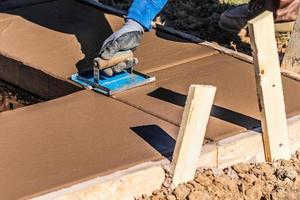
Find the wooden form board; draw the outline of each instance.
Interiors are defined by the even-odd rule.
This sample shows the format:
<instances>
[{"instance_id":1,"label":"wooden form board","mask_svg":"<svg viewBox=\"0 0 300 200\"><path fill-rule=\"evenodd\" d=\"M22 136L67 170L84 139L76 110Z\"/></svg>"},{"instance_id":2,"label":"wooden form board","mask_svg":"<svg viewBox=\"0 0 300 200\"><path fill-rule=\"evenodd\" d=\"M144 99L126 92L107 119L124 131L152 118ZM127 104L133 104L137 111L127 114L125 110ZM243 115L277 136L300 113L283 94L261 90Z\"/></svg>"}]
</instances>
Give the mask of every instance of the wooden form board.
<instances>
[{"instance_id":1,"label":"wooden form board","mask_svg":"<svg viewBox=\"0 0 300 200\"><path fill-rule=\"evenodd\" d=\"M299 8L298 14L290 40L288 45L287 50L284 56L281 66L282 68L290 71L297 74L300 78L300 50L299 52L300 44L300 10Z\"/></svg>"},{"instance_id":2,"label":"wooden form board","mask_svg":"<svg viewBox=\"0 0 300 200\"><path fill-rule=\"evenodd\" d=\"M151 194L153 190L158 189L161 185L165 177L164 170L169 163L167 159L152 163L146 163L102 177L98 177L66 188L33 198L35 200L56 199L54 200L71 199L82 199L97 200L102 198L107 199L119 200L120 199L133 199L140 196L142 194ZM260 133L255 131L247 131L224 139L215 144L209 144L203 145L201 154L198 160L198 167L212 167L221 169L240 162L250 163L249 162L264 162L264 156L262 139ZM296 116L288 119L289 139L292 151L295 152L300 146L300 116ZM116 191L118 192L116 196Z\"/></svg>"},{"instance_id":3,"label":"wooden form board","mask_svg":"<svg viewBox=\"0 0 300 200\"><path fill-rule=\"evenodd\" d=\"M274 159L288 159L290 156L290 152L288 138L288 132L285 109L284 99L283 95L282 82L280 74L280 68L275 37L273 14L270 12L266 11L249 22L249 26L251 41L251 46L253 51L254 63L257 85L257 90L261 115L261 120L263 133L263 137L265 156L267 161L271 161Z\"/></svg>"},{"instance_id":4,"label":"wooden form board","mask_svg":"<svg viewBox=\"0 0 300 200\"><path fill-rule=\"evenodd\" d=\"M186 182L193 179L197 168L198 159L200 155L203 142L206 131L206 129L216 91L216 87L203 85L191 85L189 89L188 95L184 111L182 120L179 131L173 156L172 164L174 169L173 180L173 184L176 188L180 183Z\"/></svg>"}]
</instances>

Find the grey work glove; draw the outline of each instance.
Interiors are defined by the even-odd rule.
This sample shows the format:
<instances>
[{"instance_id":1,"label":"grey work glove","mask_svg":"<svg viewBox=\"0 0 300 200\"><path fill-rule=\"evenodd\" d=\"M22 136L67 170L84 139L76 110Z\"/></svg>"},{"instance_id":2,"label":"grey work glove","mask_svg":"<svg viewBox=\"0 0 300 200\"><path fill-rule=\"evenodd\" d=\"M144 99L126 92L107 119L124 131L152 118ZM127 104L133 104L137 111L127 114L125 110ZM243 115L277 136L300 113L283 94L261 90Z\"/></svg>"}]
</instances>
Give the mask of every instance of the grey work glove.
<instances>
[{"instance_id":1,"label":"grey work glove","mask_svg":"<svg viewBox=\"0 0 300 200\"><path fill-rule=\"evenodd\" d=\"M144 30L142 26L137 22L133 20L129 19L126 19L126 21L122 28L115 32L108 38L104 41L103 45L99 54L102 59L108 60L114 56L117 52L122 51L129 50L133 50L139 46ZM132 59L134 60L129 60L126 62L119 63L119 64L110 68L108 68L104 70L104 74L108 76L112 76L114 72L115 73L118 73L124 70L124 69L128 69L135 65L137 61L137 59Z\"/></svg>"}]
</instances>

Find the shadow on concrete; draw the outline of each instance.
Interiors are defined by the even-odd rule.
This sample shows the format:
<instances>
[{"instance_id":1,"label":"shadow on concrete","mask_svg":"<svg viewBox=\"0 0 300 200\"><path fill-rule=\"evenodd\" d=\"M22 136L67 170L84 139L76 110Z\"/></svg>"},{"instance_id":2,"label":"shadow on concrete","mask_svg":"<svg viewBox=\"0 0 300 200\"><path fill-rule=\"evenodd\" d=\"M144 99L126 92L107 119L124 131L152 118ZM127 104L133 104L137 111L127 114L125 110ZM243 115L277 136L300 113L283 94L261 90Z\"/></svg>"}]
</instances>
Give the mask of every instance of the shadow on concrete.
<instances>
[{"instance_id":1,"label":"shadow on concrete","mask_svg":"<svg viewBox=\"0 0 300 200\"><path fill-rule=\"evenodd\" d=\"M18 4L22 1L22 7L26 4L26 8L14 9L19 7L17 3L7 4L7 10L0 11L14 15L19 16L33 23L51 30L67 34L71 34L75 36L81 46L81 50L85 57L85 58L78 62L76 66L78 72L83 72L90 69L93 60L98 54L104 40L112 34L111 24L107 20L104 14L100 9L96 9L92 7L76 1L64 0L53 0L49 2L45 2L44 0L29 0L36 3L32 4L23 0L19 0L18 0ZM133 127L131 128L134 132L146 141L166 158L171 158L173 150L175 146L175 140L171 137L162 129L154 124L152 125ZM160 36L170 40L177 40L181 42L187 42L161 32ZM17 38L21 40L23 38ZM42 52L46 54L48 52ZM1 5L1 0L0 1L0 7Z\"/></svg>"},{"instance_id":2,"label":"shadow on concrete","mask_svg":"<svg viewBox=\"0 0 300 200\"><path fill-rule=\"evenodd\" d=\"M113 33L111 26L114 22L108 22L102 10L91 5L87 5L83 2L66 0L18 0L14 3L8 0L0 0L0 7L1 3L4 5L2 9L0 8L0 12L4 12L10 14L19 16L31 22L43 27L63 33L74 35L81 46L81 50L85 57L76 64L77 70L79 72L83 72L91 69L92 67L93 59L99 54L103 41ZM185 43L190 43L190 42L162 31L157 31L156 34L159 37L167 40ZM12 8L18 8L21 6L25 6L24 8L14 9ZM3 9L5 5L7 9Z\"/></svg>"},{"instance_id":3,"label":"shadow on concrete","mask_svg":"<svg viewBox=\"0 0 300 200\"><path fill-rule=\"evenodd\" d=\"M27 6L26 9L16 9L5 11L1 11L9 14L21 16L23 18L31 22L52 30L76 36L77 39L81 47L82 52L86 57L76 64L77 70L79 72L88 70L92 65L93 58L97 56L104 40L113 32L109 23L105 17L103 12L99 10L75 1L63 0L53 0L53 1L46 3L35 4L35 6Z\"/></svg>"},{"instance_id":4,"label":"shadow on concrete","mask_svg":"<svg viewBox=\"0 0 300 200\"><path fill-rule=\"evenodd\" d=\"M131 131L132 129L136 134L142 138L163 156L170 160L172 156L175 146L176 141L167 133L161 128L154 124L150 124L152 125L139 126L135 127L131 127Z\"/></svg>"},{"instance_id":5,"label":"shadow on concrete","mask_svg":"<svg viewBox=\"0 0 300 200\"><path fill-rule=\"evenodd\" d=\"M248 130L251 130L255 128L260 127L261 122L258 120L249 116L230 110L226 108L215 105L213 105L211 113L211 116L231 123L245 128ZM160 87L147 95L182 107L186 106L185 105L185 104L187 96L165 88Z\"/></svg>"},{"instance_id":6,"label":"shadow on concrete","mask_svg":"<svg viewBox=\"0 0 300 200\"><path fill-rule=\"evenodd\" d=\"M175 32L170 32L174 29L160 25L156 25L156 36L163 39L172 41L176 42L185 43L200 43L205 41L195 37L191 36L191 40L187 40L183 39L181 35L176 35ZM180 33L182 32L178 32L176 33Z\"/></svg>"}]
</instances>

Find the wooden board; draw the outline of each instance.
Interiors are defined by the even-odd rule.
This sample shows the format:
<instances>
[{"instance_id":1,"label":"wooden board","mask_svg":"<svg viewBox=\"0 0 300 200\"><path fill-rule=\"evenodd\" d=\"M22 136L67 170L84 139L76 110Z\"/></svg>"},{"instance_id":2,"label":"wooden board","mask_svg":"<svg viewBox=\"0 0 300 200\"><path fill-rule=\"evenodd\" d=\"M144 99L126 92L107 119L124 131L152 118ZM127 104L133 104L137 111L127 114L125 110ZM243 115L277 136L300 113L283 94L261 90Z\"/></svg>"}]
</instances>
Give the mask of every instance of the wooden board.
<instances>
[{"instance_id":1,"label":"wooden board","mask_svg":"<svg viewBox=\"0 0 300 200\"><path fill-rule=\"evenodd\" d=\"M257 86L257 90L261 115L261 121L262 125L265 156L267 161L271 161L275 159L287 159L290 157L290 153L288 139L288 133L285 109L280 68L275 37L273 14L267 11L250 21L249 22L249 26L251 41L251 45L253 52L255 70Z\"/></svg>"},{"instance_id":2,"label":"wooden board","mask_svg":"<svg viewBox=\"0 0 300 200\"><path fill-rule=\"evenodd\" d=\"M216 91L216 87L211 86L199 85L191 85L189 89L188 95L179 131L173 156L172 164L174 169L173 184L176 188L180 183L186 182L193 179L198 165L197 164L200 154L206 130L207 125Z\"/></svg>"}]
</instances>

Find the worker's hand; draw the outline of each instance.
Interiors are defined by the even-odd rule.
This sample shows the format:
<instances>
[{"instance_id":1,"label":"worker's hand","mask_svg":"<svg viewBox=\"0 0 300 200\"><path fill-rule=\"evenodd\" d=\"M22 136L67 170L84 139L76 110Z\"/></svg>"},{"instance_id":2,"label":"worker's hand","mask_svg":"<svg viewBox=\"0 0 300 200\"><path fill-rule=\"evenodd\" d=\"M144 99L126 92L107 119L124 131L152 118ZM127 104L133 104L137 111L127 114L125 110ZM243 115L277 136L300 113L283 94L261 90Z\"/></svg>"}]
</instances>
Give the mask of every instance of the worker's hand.
<instances>
[{"instance_id":1,"label":"worker's hand","mask_svg":"<svg viewBox=\"0 0 300 200\"><path fill-rule=\"evenodd\" d=\"M134 50L139 46L144 30L142 26L137 22L133 20L129 19L127 19L123 27L114 33L107 39L104 42L100 52L100 57L107 60L112 58L117 52L121 51L130 50ZM133 59L135 60L129 60L127 63L123 62L117 65L110 68L105 69L104 72L107 76L112 76L114 72L118 73L125 69L128 69L135 65L137 60Z\"/></svg>"}]
</instances>

